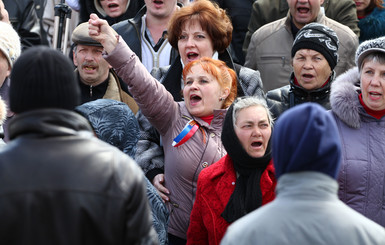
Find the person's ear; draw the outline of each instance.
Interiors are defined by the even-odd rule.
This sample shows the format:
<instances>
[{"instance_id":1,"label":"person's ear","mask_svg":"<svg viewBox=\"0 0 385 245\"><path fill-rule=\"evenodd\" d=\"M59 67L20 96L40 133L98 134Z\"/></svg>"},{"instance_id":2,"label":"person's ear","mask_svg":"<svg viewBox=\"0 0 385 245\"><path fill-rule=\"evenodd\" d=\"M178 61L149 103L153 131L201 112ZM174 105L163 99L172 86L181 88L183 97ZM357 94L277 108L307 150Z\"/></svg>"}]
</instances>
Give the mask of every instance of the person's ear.
<instances>
[{"instance_id":1,"label":"person's ear","mask_svg":"<svg viewBox=\"0 0 385 245\"><path fill-rule=\"evenodd\" d=\"M226 100L226 99L229 95L230 94L230 90L227 86L226 88L222 90L221 98L224 100Z\"/></svg>"}]
</instances>

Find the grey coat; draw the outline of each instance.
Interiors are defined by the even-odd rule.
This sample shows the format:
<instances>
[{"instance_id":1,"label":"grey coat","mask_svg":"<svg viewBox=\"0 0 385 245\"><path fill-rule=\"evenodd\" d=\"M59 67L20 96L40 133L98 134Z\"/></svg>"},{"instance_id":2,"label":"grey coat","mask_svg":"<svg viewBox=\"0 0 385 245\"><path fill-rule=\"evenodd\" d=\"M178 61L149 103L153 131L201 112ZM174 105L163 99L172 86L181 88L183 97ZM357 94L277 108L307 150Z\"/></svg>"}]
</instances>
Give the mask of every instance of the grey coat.
<instances>
[{"instance_id":1,"label":"grey coat","mask_svg":"<svg viewBox=\"0 0 385 245\"><path fill-rule=\"evenodd\" d=\"M274 201L260 208L238 220L229 227L220 245L263 245L267 244L272 245L283 245L287 244L304 245L314 244L321 245L339 245L343 244L356 245L362 245L366 244L375 245L380 245L385 244L385 231L382 227L363 216L349 207L339 200L337 194L338 186L336 181L327 175L317 172L308 172L286 173L279 178L276 190L277 195Z\"/></svg>"},{"instance_id":2,"label":"grey coat","mask_svg":"<svg viewBox=\"0 0 385 245\"><path fill-rule=\"evenodd\" d=\"M360 102L358 97L360 80L359 73L357 68L353 68L346 73L338 77L332 85L330 99L331 107L337 123L342 142L343 150L343 158L338 181L340 186L339 191L339 196L341 200L354 209L369 218L385 227L385 130L385 116L379 120L367 114Z\"/></svg>"}]
</instances>

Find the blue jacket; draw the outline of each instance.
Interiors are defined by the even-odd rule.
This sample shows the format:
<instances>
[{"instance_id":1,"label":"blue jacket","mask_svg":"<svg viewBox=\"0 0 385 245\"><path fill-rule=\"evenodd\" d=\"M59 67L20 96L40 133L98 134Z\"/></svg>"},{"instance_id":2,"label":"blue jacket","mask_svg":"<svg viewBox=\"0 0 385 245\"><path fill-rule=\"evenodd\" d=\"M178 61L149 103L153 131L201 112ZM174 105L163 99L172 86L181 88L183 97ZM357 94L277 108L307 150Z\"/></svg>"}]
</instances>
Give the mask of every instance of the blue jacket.
<instances>
[{"instance_id":1,"label":"blue jacket","mask_svg":"<svg viewBox=\"0 0 385 245\"><path fill-rule=\"evenodd\" d=\"M125 103L108 99L99 99L81 105L76 108L78 112L88 119L98 138L118 148L129 156L133 158L136 151L136 146L139 136L139 126L134 114ZM152 212L152 217L153 225L158 235L160 244L168 244L167 233L167 228L169 213L161 198L152 184L145 178L147 185L147 194Z\"/></svg>"},{"instance_id":2,"label":"blue jacket","mask_svg":"<svg viewBox=\"0 0 385 245\"><path fill-rule=\"evenodd\" d=\"M380 9L376 7L372 12L364 18L359 20L358 27L359 25L360 30L360 34L359 41L360 43L367 40L377 38L385 35L385 9ZM383 6L385 7L385 2Z\"/></svg>"}]
</instances>

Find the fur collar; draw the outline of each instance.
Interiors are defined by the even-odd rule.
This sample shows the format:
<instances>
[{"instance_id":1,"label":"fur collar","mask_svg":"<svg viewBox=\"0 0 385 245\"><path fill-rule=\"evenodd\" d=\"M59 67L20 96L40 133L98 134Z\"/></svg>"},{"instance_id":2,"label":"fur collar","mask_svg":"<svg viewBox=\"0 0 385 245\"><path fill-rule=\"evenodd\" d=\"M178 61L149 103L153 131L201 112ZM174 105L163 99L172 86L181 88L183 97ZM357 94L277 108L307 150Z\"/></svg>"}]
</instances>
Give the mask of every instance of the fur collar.
<instances>
[{"instance_id":1,"label":"fur collar","mask_svg":"<svg viewBox=\"0 0 385 245\"><path fill-rule=\"evenodd\" d=\"M359 101L358 96L360 92L360 75L357 67L354 67L337 77L331 86L330 102L333 113L342 121L350 127L355 128L359 128L361 123L360 114L362 107Z\"/></svg>"}]
</instances>

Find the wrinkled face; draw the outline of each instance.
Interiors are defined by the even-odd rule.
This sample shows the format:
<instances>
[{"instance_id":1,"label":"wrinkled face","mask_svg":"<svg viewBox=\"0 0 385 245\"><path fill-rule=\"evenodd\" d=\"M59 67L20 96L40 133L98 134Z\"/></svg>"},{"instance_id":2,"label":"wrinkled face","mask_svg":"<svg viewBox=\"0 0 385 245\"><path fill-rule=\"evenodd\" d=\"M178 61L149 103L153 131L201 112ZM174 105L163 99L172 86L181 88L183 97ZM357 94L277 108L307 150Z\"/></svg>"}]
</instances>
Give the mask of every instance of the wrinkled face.
<instances>
[{"instance_id":1,"label":"wrinkled face","mask_svg":"<svg viewBox=\"0 0 385 245\"><path fill-rule=\"evenodd\" d=\"M182 29L182 32L178 42L178 48L183 64L186 65L190 62L194 60L200 59L202 57L212 57L215 52L213 48L213 43L210 36L203 30L200 24L196 21L190 22L192 21L187 21L187 22Z\"/></svg>"},{"instance_id":2,"label":"wrinkled face","mask_svg":"<svg viewBox=\"0 0 385 245\"><path fill-rule=\"evenodd\" d=\"M10 23L9 18L9 16L7 10L5 8L4 4L2 0L0 0L0 21L7 22L5 23Z\"/></svg>"},{"instance_id":3,"label":"wrinkled face","mask_svg":"<svg viewBox=\"0 0 385 245\"><path fill-rule=\"evenodd\" d=\"M365 12L365 10L369 5L371 1L372 0L355 0L356 7L357 13L358 15L363 16Z\"/></svg>"},{"instance_id":4,"label":"wrinkled face","mask_svg":"<svg viewBox=\"0 0 385 245\"><path fill-rule=\"evenodd\" d=\"M307 24L312 22L316 20L317 17L320 10L321 4L323 4L324 0L287 0L292 18L293 22L296 26L296 27L300 29Z\"/></svg>"},{"instance_id":5,"label":"wrinkled face","mask_svg":"<svg viewBox=\"0 0 385 245\"><path fill-rule=\"evenodd\" d=\"M126 8L127 6L128 0L100 0L100 4L103 9L109 17L111 17L115 18L120 16L126 12Z\"/></svg>"},{"instance_id":6,"label":"wrinkled face","mask_svg":"<svg viewBox=\"0 0 385 245\"><path fill-rule=\"evenodd\" d=\"M229 88L222 89L220 85L216 79L210 74L205 71L201 66L202 65L197 64L192 67L190 73L186 75L185 85L183 91L184 100L187 108L191 115L199 117L208 116L212 115L215 109L221 109L225 100L220 100L221 98L226 99L229 94Z\"/></svg>"},{"instance_id":7,"label":"wrinkled face","mask_svg":"<svg viewBox=\"0 0 385 245\"><path fill-rule=\"evenodd\" d=\"M373 110L379 111L385 109L385 65L380 63L376 61L366 61L363 66L360 74L361 80L361 85L362 99L366 106Z\"/></svg>"},{"instance_id":8,"label":"wrinkled face","mask_svg":"<svg viewBox=\"0 0 385 245\"><path fill-rule=\"evenodd\" d=\"M170 18L177 7L177 1L175 0L145 0L146 10L147 8L146 12L147 16L151 16L157 18L163 19L164 18Z\"/></svg>"},{"instance_id":9,"label":"wrinkled face","mask_svg":"<svg viewBox=\"0 0 385 245\"><path fill-rule=\"evenodd\" d=\"M74 52L73 57L73 63L77 66L79 73L81 81L86 84L95 86L101 83L106 80L109 74L110 65L107 62L102 56L103 49L102 47L82 45L79 44Z\"/></svg>"},{"instance_id":10,"label":"wrinkled face","mask_svg":"<svg viewBox=\"0 0 385 245\"><path fill-rule=\"evenodd\" d=\"M0 87L2 86L6 78L10 75L11 69L11 68L6 57L3 53L4 52L0 51Z\"/></svg>"},{"instance_id":11,"label":"wrinkled face","mask_svg":"<svg viewBox=\"0 0 385 245\"><path fill-rule=\"evenodd\" d=\"M271 126L269 122L267 113L265 108L261 106L252 106L243 109L237 112L236 119L235 128L235 132L241 144L247 153L252 157L256 158L264 156L271 134Z\"/></svg>"},{"instance_id":12,"label":"wrinkled face","mask_svg":"<svg viewBox=\"0 0 385 245\"><path fill-rule=\"evenodd\" d=\"M314 50L308 49L299 49L293 58L293 66L294 74L298 82L301 86L307 90L312 90L317 89L323 86L330 76L332 72L328 62L324 56L320 53Z\"/></svg>"}]
</instances>

